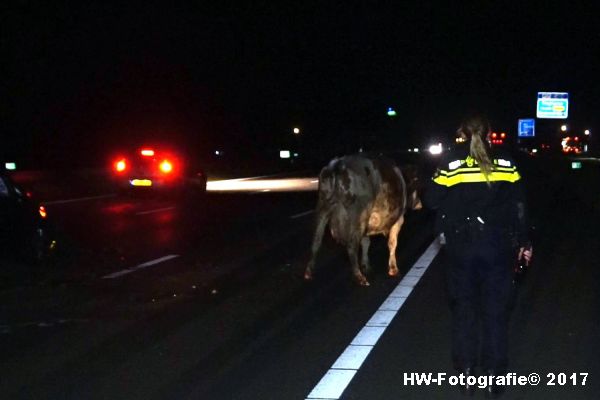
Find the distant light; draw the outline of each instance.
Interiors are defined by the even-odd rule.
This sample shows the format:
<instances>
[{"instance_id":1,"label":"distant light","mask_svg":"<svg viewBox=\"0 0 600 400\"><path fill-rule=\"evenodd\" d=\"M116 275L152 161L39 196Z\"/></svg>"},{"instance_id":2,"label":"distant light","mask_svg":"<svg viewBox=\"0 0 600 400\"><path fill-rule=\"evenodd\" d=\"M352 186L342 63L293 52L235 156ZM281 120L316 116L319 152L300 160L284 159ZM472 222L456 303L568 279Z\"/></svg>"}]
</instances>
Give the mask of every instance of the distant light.
<instances>
[{"instance_id":1,"label":"distant light","mask_svg":"<svg viewBox=\"0 0 600 400\"><path fill-rule=\"evenodd\" d=\"M414 148L413 151L414 152L418 153L419 151L419 149L418 148Z\"/></svg>"},{"instance_id":2,"label":"distant light","mask_svg":"<svg viewBox=\"0 0 600 400\"><path fill-rule=\"evenodd\" d=\"M584 132L585 135L590 135L590 130L588 129L587 128Z\"/></svg>"},{"instance_id":3,"label":"distant light","mask_svg":"<svg viewBox=\"0 0 600 400\"><path fill-rule=\"evenodd\" d=\"M571 163L571 168L574 169L581 169L582 167L582 163L578 161L575 161Z\"/></svg>"},{"instance_id":4,"label":"distant light","mask_svg":"<svg viewBox=\"0 0 600 400\"><path fill-rule=\"evenodd\" d=\"M397 115L396 111L391 107L389 107L387 111L387 115L391 117L393 117Z\"/></svg>"},{"instance_id":5,"label":"distant light","mask_svg":"<svg viewBox=\"0 0 600 400\"><path fill-rule=\"evenodd\" d=\"M408 149L408 152L412 152L413 150L412 149Z\"/></svg>"},{"instance_id":6,"label":"distant light","mask_svg":"<svg viewBox=\"0 0 600 400\"><path fill-rule=\"evenodd\" d=\"M296 134L300 134L300 129L296 127L294 128L293 129L293 133Z\"/></svg>"},{"instance_id":7,"label":"distant light","mask_svg":"<svg viewBox=\"0 0 600 400\"><path fill-rule=\"evenodd\" d=\"M16 163L12 162L6 162L5 165L5 169L8 170L16 170Z\"/></svg>"},{"instance_id":8,"label":"distant light","mask_svg":"<svg viewBox=\"0 0 600 400\"><path fill-rule=\"evenodd\" d=\"M534 149L536 148L532 149L532 153L537 153L538 151L538 149Z\"/></svg>"},{"instance_id":9,"label":"distant light","mask_svg":"<svg viewBox=\"0 0 600 400\"><path fill-rule=\"evenodd\" d=\"M39 206L39 207L38 211L41 217L45 219L47 216L47 212L44 206Z\"/></svg>"},{"instance_id":10,"label":"distant light","mask_svg":"<svg viewBox=\"0 0 600 400\"><path fill-rule=\"evenodd\" d=\"M299 157L299 153L294 153L293 156L295 157Z\"/></svg>"},{"instance_id":11,"label":"distant light","mask_svg":"<svg viewBox=\"0 0 600 400\"><path fill-rule=\"evenodd\" d=\"M560 128L562 132L566 132L567 130L567 126L568 125L564 124L560 126L562 127Z\"/></svg>"},{"instance_id":12,"label":"distant light","mask_svg":"<svg viewBox=\"0 0 600 400\"><path fill-rule=\"evenodd\" d=\"M214 154L218 156L221 155L221 152L218 150L217 150L213 153L216 153Z\"/></svg>"},{"instance_id":13,"label":"distant light","mask_svg":"<svg viewBox=\"0 0 600 400\"><path fill-rule=\"evenodd\" d=\"M164 173L170 173L173 169L173 165L167 160L165 160L161 162L159 166L160 170Z\"/></svg>"},{"instance_id":14,"label":"distant light","mask_svg":"<svg viewBox=\"0 0 600 400\"><path fill-rule=\"evenodd\" d=\"M443 150L441 143L437 143L439 144L431 145L429 148L429 152L433 155L438 155L442 153L442 148Z\"/></svg>"},{"instance_id":15,"label":"distant light","mask_svg":"<svg viewBox=\"0 0 600 400\"><path fill-rule=\"evenodd\" d=\"M502 132L500 136L502 137L500 138L504 138L502 139L506 138L506 133Z\"/></svg>"},{"instance_id":16,"label":"distant light","mask_svg":"<svg viewBox=\"0 0 600 400\"><path fill-rule=\"evenodd\" d=\"M142 156L154 156L154 150L150 149L142 149L140 152Z\"/></svg>"},{"instance_id":17,"label":"distant light","mask_svg":"<svg viewBox=\"0 0 600 400\"><path fill-rule=\"evenodd\" d=\"M280 153L280 158L283 159L288 159L292 156L291 155L289 150L281 150Z\"/></svg>"},{"instance_id":18,"label":"distant light","mask_svg":"<svg viewBox=\"0 0 600 400\"><path fill-rule=\"evenodd\" d=\"M123 172L126 168L126 163L125 159L120 159L122 160L118 160L115 164L115 170L118 172Z\"/></svg>"}]
</instances>

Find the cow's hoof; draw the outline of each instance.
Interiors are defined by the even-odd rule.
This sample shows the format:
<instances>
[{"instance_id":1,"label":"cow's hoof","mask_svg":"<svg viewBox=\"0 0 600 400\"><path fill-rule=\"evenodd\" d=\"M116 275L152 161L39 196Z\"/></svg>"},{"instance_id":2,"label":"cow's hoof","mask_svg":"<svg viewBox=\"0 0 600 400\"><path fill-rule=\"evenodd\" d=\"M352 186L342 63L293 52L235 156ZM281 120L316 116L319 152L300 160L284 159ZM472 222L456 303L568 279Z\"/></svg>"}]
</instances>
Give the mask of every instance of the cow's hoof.
<instances>
[{"instance_id":1,"label":"cow's hoof","mask_svg":"<svg viewBox=\"0 0 600 400\"><path fill-rule=\"evenodd\" d=\"M396 267L392 268L389 268L388 271L388 275L391 276L397 276L399 272L398 268Z\"/></svg>"},{"instance_id":2,"label":"cow's hoof","mask_svg":"<svg viewBox=\"0 0 600 400\"><path fill-rule=\"evenodd\" d=\"M304 274L304 279L307 280L312 280L313 278L313 276L312 271L306 270Z\"/></svg>"},{"instance_id":3,"label":"cow's hoof","mask_svg":"<svg viewBox=\"0 0 600 400\"><path fill-rule=\"evenodd\" d=\"M358 284L362 286L370 286L370 284L364 275L355 275L355 278Z\"/></svg>"}]
</instances>

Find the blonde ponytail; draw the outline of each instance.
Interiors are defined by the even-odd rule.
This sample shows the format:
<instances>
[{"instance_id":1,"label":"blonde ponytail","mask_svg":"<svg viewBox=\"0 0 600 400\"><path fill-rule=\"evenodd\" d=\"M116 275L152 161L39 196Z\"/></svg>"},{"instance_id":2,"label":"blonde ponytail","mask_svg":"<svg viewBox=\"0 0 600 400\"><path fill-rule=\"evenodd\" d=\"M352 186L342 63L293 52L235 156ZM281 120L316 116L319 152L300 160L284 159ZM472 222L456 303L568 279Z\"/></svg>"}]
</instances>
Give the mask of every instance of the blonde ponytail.
<instances>
[{"instance_id":1,"label":"blonde ponytail","mask_svg":"<svg viewBox=\"0 0 600 400\"><path fill-rule=\"evenodd\" d=\"M489 176L492 172L494 167L489 155L488 146L484 141L485 136L490 132L490 126L488 121L485 117L478 115L464 120L459 130L459 133L464 134L470 142L470 155L477 163L487 182L488 186L490 186Z\"/></svg>"},{"instance_id":2,"label":"blonde ponytail","mask_svg":"<svg viewBox=\"0 0 600 400\"><path fill-rule=\"evenodd\" d=\"M477 162L482 172L488 181L489 183L488 176L492 173L493 165L487 150L487 148L481 136L475 133L471 138L470 145L470 154Z\"/></svg>"}]
</instances>

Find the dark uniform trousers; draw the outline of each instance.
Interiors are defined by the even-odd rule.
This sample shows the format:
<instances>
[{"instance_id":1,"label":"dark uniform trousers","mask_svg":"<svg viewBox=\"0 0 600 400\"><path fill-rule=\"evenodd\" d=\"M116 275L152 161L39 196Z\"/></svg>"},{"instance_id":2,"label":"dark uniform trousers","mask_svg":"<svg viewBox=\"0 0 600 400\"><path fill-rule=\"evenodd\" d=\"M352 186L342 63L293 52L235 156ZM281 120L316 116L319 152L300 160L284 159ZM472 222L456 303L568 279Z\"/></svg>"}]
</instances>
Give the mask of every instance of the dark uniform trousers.
<instances>
[{"instance_id":1,"label":"dark uniform trousers","mask_svg":"<svg viewBox=\"0 0 600 400\"><path fill-rule=\"evenodd\" d=\"M447 245L447 253L450 257L447 273L448 292L452 314L452 355L455 368L460 370L477 365L481 337L481 365L486 372L492 370L497 374L505 373L507 368L509 304L512 292L512 278L511 265L514 253L507 235L478 223L474 223L446 233Z\"/></svg>"}]
</instances>

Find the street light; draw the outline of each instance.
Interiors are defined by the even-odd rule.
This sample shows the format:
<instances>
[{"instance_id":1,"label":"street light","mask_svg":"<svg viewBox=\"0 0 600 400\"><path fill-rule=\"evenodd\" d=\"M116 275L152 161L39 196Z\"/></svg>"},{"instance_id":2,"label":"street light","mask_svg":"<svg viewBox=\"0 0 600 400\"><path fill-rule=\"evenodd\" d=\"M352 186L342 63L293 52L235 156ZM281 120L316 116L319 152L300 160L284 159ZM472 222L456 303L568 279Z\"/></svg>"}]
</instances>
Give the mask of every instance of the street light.
<instances>
[{"instance_id":1,"label":"street light","mask_svg":"<svg viewBox=\"0 0 600 400\"><path fill-rule=\"evenodd\" d=\"M560 129L561 129L562 132L566 132L567 130L567 125L565 124L563 124Z\"/></svg>"},{"instance_id":2,"label":"street light","mask_svg":"<svg viewBox=\"0 0 600 400\"><path fill-rule=\"evenodd\" d=\"M298 127L294 127L293 129L293 133L297 135L300 134L300 129Z\"/></svg>"},{"instance_id":3,"label":"street light","mask_svg":"<svg viewBox=\"0 0 600 400\"><path fill-rule=\"evenodd\" d=\"M588 136L589 136L591 132L590 131L589 129L586 129L584 132L585 135Z\"/></svg>"}]
</instances>

